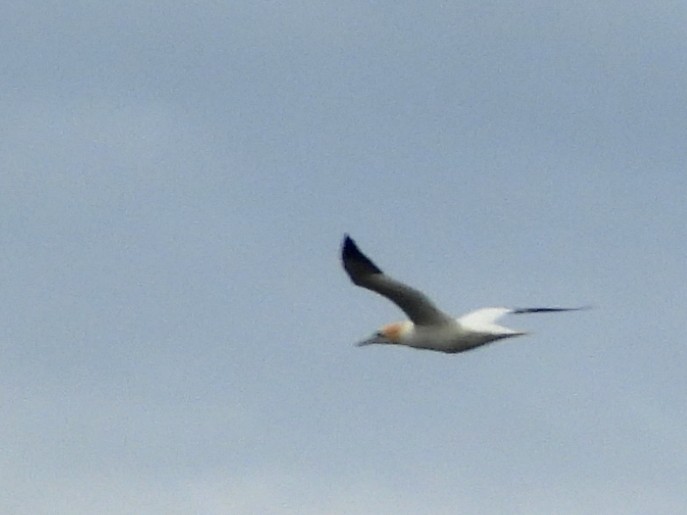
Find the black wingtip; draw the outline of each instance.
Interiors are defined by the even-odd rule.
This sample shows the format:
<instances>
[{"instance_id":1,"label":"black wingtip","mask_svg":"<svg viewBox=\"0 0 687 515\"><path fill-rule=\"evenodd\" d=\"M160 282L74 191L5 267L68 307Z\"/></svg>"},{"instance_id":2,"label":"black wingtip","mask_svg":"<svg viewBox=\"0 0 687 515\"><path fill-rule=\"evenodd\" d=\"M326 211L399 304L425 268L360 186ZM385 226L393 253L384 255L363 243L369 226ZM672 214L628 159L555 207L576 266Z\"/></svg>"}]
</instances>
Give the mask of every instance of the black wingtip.
<instances>
[{"instance_id":1,"label":"black wingtip","mask_svg":"<svg viewBox=\"0 0 687 515\"><path fill-rule=\"evenodd\" d=\"M366 255L362 253L353 239L347 234L345 234L342 249L342 258L344 266L349 273L353 272L358 273L383 273Z\"/></svg>"},{"instance_id":2,"label":"black wingtip","mask_svg":"<svg viewBox=\"0 0 687 515\"><path fill-rule=\"evenodd\" d=\"M580 307L567 308L555 307L550 307L528 308L517 308L512 311L513 314L522 314L537 313L560 312L573 311L586 310L591 309L591 306L582 306Z\"/></svg>"}]
</instances>

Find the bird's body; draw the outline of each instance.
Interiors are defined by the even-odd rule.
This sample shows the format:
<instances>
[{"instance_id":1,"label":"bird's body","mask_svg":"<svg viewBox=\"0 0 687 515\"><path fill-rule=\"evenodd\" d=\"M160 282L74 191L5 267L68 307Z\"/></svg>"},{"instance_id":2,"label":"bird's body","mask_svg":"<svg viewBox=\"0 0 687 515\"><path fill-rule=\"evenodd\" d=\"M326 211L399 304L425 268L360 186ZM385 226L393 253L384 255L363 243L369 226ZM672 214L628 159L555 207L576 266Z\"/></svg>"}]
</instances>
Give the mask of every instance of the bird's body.
<instances>
[{"instance_id":1,"label":"bird's body","mask_svg":"<svg viewBox=\"0 0 687 515\"><path fill-rule=\"evenodd\" d=\"M360 343L359 345L364 345L376 343L392 343L420 349L434 350L449 353L457 353L472 349L500 339L526 334L526 333L513 330L493 324L488 326L474 325L470 322L474 312L459 318L450 320L440 324L428 325L417 325L409 320L394 323L386 325L371 338Z\"/></svg>"},{"instance_id":2,"label":"bird's body","mask_svg":"<svg viewBox=\"0 0 687 515\"><path fill-rule=\"evenodd\" d=\"M369 338L359 343L359 345L380 344L394 344L449 353L463 352L501 339L528 334L498 325L495 321L507 314L521 314L526 313L568 311L582 308L528 308L522 309L500 308L483 308L466 314L458 318L453 318L437 308L431 300L421 292L396 280L385 274L364 254L360 251L354 241L346 234L342 249L342 259L344 267L353 283L384 296L398 305L411 319L390 324L383 327Z\"/></svg>"}]
</instances>

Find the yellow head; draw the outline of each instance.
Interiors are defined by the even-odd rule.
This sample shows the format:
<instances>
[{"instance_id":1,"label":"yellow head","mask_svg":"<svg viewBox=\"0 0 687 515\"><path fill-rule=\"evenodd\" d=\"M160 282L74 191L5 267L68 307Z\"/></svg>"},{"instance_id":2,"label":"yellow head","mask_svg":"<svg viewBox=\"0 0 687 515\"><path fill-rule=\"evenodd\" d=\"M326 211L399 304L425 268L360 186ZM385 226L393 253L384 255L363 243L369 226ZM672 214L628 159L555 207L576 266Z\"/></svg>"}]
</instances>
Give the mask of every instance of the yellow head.
<instances>
[{"instance_id":1,"label":"yellow head","mask_svg":"<svg viewBox=\"0 0 687 515\"><path fill-rule=\"evenodd\" d=\"M402 344L405 336L412 330L413 326L412 322L408 321L402 321L389 324L384 326L369 338L358 343L359 346L374 344Z\"/></svg>"}]
</instances>

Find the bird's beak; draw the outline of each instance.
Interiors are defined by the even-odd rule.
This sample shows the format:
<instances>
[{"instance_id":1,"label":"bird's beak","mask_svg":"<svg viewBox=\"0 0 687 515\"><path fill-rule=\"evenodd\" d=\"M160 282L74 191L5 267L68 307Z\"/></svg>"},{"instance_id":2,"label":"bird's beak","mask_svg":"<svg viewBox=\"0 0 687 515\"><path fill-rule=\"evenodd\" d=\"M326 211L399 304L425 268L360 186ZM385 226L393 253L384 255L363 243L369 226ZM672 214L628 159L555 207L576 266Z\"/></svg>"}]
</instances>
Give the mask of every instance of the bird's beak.
<instances>
[{"instance_id":1,"label":"bird's beak","mask_svg":"<svg viewBox=\"0 0 687 515\"><path fill-rule=\"evenodd\" d=\"M365 346L374 344L378 344L389 343L387 339L385 337L377 335L373 335L373 336L367 339L361 341L356 344L358 346Z\"/></svg>"}]
</instances>

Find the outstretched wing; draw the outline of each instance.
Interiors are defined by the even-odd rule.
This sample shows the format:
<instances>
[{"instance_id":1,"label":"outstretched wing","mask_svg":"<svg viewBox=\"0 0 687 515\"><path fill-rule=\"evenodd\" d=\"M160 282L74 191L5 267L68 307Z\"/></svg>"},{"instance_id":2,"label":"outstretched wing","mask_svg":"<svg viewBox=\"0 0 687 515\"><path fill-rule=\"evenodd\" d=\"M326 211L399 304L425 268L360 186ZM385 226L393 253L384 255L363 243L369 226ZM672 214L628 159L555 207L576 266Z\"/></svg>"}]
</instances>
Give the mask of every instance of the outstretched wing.
<instances>
[{"instance_id":1,"label":"outstretched wing","mask_svg":"<svg viewBox=\"0 0 687 515\"><path fill-rule=\"evenodd\" d=\"M528 308L512 308L494 307L477 309L462 316L457 321L465 327L475 331L488 332L511 331L514 333L524 334L517 331L513 330L497 325L496 322L502 317L508 314L518 314L543 313L573 311L588 309L588 307L583 307L568 308L550 307Z\"/></svg>"},{"instance_id":2,"label":"outstretched wing","mask_svg":"<svg viewBox=\"0 0 687 515\"><path fill-rule=\"evenodd\" d=\"M387 298L399 306L416 325L432 325L448 323L453 321L451 317L439 310L427 296L418 290L392 278L384 273L365 255L359 249L353 239L345 235L342 250L342 257L343 265L352 282L357 285L375 292Z\"/></svg>"},{"instance_id":3,"label":"outstretched wing","mask_svg":"<svg viewBox=\"0 0 687 515\"><path fill-rule=\"evenodd\" d=\"M550 307L528 308L515 308L509 311L510 313L515 314L543 313L544 312L557 312L574 311L590 309L590 306L584 306L580 307L568 308Z\"/></svg>"}]
</instances>

